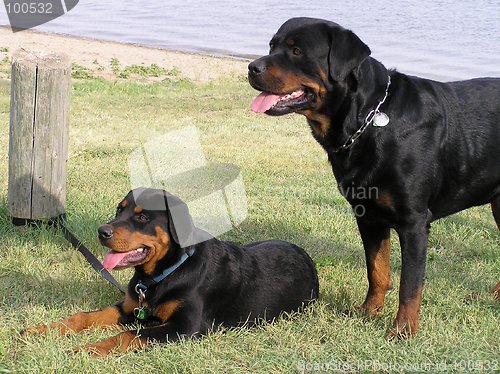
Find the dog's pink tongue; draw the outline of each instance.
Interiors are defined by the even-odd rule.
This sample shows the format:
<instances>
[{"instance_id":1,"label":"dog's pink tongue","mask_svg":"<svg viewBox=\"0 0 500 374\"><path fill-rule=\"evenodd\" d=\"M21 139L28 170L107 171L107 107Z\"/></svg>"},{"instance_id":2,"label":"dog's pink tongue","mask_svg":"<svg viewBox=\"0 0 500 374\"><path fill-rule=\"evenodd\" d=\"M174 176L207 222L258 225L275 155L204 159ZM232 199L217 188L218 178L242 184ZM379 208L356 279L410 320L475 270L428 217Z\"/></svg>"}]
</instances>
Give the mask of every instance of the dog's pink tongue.
<instances>
[{"instance_id":1,"label":"dog's pink tongue","mask_svg":"<svg viewBox=\"0 0 500 374\"><path fill-rule=\"evenodd\" d=\"M276 104L283 95L276 95L264 92L263 92L259 95L258 95L251 105L251 110L257 113L263 113L270 109L274 104Z\"/></svg>"},{"instance_id":2,"label":"dog's pink tongue","mask_svg":"<svg viewBox=\"0 0 500 374\"><path fill-rule=\"evenodd\" d=\"M121 261L131 253L127 252L123 252L125 253L120 252L110 251L105 257L103 261L103 266L106 270L110 270L116 267L119 262Z\"/></svg>"}]
</instances>

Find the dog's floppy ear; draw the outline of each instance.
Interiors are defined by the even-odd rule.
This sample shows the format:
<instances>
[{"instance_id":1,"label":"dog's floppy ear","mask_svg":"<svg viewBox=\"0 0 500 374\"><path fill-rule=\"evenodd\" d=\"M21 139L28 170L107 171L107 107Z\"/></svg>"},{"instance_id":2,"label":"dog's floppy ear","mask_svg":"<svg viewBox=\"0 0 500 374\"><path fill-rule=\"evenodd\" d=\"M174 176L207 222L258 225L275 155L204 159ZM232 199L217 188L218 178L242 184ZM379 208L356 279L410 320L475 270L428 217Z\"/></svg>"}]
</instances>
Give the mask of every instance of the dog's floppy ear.
<instances>
[{"instance_id":1,"label":"dog's floppy ear","mask_svg":"<svg viewBox=\"0 0 500 374\"><path fill-rule=\"evenodd\" d=\"M351 72L363 62L371 53L369 47L359 39L359 37L351 31L338 26L331 26L330 31L331 42L328 59L330 77L335 81L343 81L347 76Z\"/></svg>"},{"instance_id":2,"label":"dog's floppy ear","mask_svg":"<svg viewBox=\"0 0 500 374\"><path fill-rule=\"evenodd\" d=\"M179 198L167 192L164 192L164 196L169 223L169 233L171 238L182 248L183 248L196 243L193 243L192 237L195 231L195 227L187 205Z\"/></svg>"}]
</instances>

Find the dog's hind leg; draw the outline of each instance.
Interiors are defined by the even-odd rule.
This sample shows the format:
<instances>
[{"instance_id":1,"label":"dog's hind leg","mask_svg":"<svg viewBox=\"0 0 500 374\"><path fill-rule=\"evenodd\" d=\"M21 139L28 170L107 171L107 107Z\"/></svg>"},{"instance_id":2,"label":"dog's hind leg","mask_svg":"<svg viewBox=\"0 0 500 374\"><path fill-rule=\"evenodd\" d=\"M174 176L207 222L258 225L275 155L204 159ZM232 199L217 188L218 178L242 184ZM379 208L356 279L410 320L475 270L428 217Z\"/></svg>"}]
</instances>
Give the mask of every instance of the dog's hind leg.
<instances>
[{"instance_id":1,"label":"dog's hind leg","mask_svg":"<svg viewBox=\"0 0 500 374\"><path fill-rule=\"evenodd\" d=\"M500 229L500 197L498 197L491 202L491 207L493 214L494 218L499 229Z\"/></svg>"}]
</instances>

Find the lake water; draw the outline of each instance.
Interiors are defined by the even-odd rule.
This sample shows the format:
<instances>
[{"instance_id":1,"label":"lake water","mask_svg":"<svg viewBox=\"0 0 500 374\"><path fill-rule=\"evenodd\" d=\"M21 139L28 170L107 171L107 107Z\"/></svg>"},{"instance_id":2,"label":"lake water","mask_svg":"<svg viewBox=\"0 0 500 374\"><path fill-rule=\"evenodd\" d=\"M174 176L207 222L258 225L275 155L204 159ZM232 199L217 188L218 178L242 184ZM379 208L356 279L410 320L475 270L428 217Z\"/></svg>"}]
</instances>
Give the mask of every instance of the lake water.
<instances>
[{"instance_id":1,"label":"lake water","mask_svg":"<svg viewBox=\"0 0 500 374\"><path fill-rule=\"evenodd\" d=\"M420 75L441 80L463 79L479 76L500 76L500 0L410 0L388 1L384 0L290 1L181 0L145 1L101 0L81 0L78 5L64 16L36 28L36 30L133 43L162 48L204 53L250 57L266 54L268 42L277 29L286 19L296 16L307 16L329 19L353 30L372 49L372 55L386 65L407 73ZM0 6L0 24L8 25L5 9Z\"/></svg>"}]
</instances>

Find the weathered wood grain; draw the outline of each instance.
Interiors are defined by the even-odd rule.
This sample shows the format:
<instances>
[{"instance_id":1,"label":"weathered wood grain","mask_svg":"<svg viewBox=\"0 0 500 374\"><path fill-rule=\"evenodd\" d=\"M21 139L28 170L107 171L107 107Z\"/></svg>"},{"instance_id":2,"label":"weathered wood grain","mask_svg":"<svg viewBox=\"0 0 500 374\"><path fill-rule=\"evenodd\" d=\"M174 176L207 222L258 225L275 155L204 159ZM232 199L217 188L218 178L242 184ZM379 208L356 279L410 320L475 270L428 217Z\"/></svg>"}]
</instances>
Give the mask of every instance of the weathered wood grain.
<instances>
[{"instance_id":1,"label":"weathered wood grain","mask_svg":"<svg viewBox=\"0 0 500 374\"><path fill-rule=\"evenodd\" d=\"M64 213L66 195L69 113L71 65L68 56L57 54L46 54L20 50L15 53L12 65L10 122L8 206L10 215L15 218L34 219L43 219L52 218Z\"/></svg>"}]
</instances>

